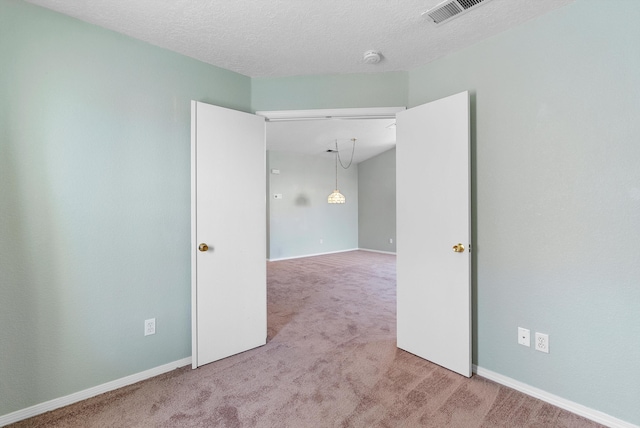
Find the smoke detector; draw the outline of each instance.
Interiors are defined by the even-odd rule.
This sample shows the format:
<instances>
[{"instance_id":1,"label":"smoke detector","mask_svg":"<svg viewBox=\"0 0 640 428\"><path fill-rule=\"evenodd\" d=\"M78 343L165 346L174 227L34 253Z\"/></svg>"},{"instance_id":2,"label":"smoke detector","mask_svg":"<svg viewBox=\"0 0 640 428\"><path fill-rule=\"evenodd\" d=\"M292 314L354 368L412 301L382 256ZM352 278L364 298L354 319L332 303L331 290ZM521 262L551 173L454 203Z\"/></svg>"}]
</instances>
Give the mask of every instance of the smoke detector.
<instances>
[{"instance_id":1,"label":"smoke detector","mask_svg":"<svg viewBox=\"0 0 640 428\"><path fill-rule=\"evenodd\" d=\"M380 62L382 58L380 52L373 50L369 50L364 53L363 57L363 61L368 64L376 64Z\"/></svg>"},{"instance_id":2,"label":"smoke detector","mask_svg":"<svg viewBox=\"0 0 640 428\"><path fill-rule=\"evenodd\" d=\"M428 18L437 25L448 21L455 17L459 16L480 5L488 2L491 0L447 0L440 3L434 7L422 13L422 16Z\"/></svg>"}]
</instances>

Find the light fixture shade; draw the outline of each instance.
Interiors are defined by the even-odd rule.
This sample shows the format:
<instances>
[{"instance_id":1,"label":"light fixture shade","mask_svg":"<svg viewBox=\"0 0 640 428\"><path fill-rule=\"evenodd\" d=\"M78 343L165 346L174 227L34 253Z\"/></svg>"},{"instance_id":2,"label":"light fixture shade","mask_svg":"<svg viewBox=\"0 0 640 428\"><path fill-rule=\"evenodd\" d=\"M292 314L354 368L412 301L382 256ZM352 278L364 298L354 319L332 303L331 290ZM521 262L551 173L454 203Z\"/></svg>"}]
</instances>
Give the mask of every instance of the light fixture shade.
<instances>
[{"instance_id":1,"label":"light fixture shade","mask_svg":"<svg viewBox=\"0 0 640 428\"><path fill-rule=\"evenodd\" d=\"M333 204L342 204L346 202L346 200L345 196L340 193L339 190L335 189L328 197L328 203Z\"/></svg>"}]
</instances>

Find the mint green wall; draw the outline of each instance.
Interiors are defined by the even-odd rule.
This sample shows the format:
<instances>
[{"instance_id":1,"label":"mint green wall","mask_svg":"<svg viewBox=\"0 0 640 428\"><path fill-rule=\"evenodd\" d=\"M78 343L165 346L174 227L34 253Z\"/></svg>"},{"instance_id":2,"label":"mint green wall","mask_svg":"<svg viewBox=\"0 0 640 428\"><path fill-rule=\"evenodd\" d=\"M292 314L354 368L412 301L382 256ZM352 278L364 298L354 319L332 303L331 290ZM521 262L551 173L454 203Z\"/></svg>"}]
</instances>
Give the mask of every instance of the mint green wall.
<instances>
[{"instance_id":1,"label":"mint green wall","mask_svg":"<svg viewBox=\"0 0 640 428\"><path fill-rule=\"evenodd\" d=\"M0 0L0 326L0 415L190 356L190 99L196 99L249 112L251 95L249 79L29 4L13 0ZM157 318L157 335L143 337L143 320Z\"/></svg>"},{"instance_id":2,"label":"mint green wall","mask_svg":"<svg viewBox=\"0 0 640 428\"><path fill-rule=\"evenodd\" d=\"M301 76L278 78L252 78L252 107L254 111L339 108L405 106L407 102L407 72L389 72L381 73Z\"/></svg>"},{"instance_id":3,"label":"mint green wall","mask_svg":"<svg viewBox=\"0 0 640 428\"><path fill-rule=\"evenodd\" d=\"M353 249L358 248L358 165L352 165L347 171L338 166L339 189L346 198L346 204L327 204L327 197L335 188L335 162L332 156L312 156L280 151L267 151L269 223L269 238L268 258L272 260ZM279 169L281 174L270 174L271 169ZM274 199L273 194L282 194L283 198L278 200Z\"/></svg>"},{"instance_id":4,"label":"mint green wall","mask_svg":"<svg viewBox=\"0 0 640 428\"><path fill-rule=\"evenodd\" d=\"M414 106L467 89L471 91L474 153L475 281L475 361L480 366L630 422L640 425L640 248L640 119L640 2L633 0L602 1L580 0L554 12L409 73L409 105ZM516 328L520 326L550 335L549 355L516 344Z\"/></svg>"},{"instance_id":5,"label":"mint green wall","mask_svg":"<svg viewBox=\"0 0 640 428\"><path fill-rule=\"evenodd\" d=\"M358 240L360 248L389 252L396 252L396 152L394 148L358 164L358 191L359 195L358 224ZM390 238L393 242L389 243Z\"/></svg>"}]
</instances>

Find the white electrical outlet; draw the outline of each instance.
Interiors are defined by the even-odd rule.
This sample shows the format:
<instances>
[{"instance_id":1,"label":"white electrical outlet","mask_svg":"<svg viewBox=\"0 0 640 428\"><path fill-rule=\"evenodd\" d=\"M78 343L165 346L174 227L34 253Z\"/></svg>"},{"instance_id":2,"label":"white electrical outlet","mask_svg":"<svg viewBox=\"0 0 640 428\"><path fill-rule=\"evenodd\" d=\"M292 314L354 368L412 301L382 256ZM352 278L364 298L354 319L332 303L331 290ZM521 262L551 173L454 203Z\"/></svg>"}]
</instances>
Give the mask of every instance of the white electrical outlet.
<instances>
[{"instance_id":1,"label":"white electrical outlet","mask_svg":"<svg viewBox=\"0 0 640 428\"><path fill-rule=\"evenodd\" d=\"M393 244L393 238L389 238L389 244Z\"/></svg>"},{"instance_id":2,"label":"white electrical outlet","mask_svg":"<svg viewBox=\"0 0 640 428\"><path fill-rule=\"evenodd\" d=\"M149 319L145 320L144 325L144 335L146 336L155 334L155 326L156 318L151 318L153 319Z\"/></svg>"},{"instance_id":3,"label":"white electrical outlet","mask_svg":"<svg viewBox=\"0 0 640 428\"><path fill-rule=\"evenodd\" d=\"M323 244L323 240L321 237L320 242L320 244Z\"/></svg>"},{"instance_id":4,"label":"white electrical outlet","mask_svg":"<svg viewBox=\"0 0 640 428\"><path fill-rule=\"evenodd\" d=\"M536 332L535 335L535 350L546 353L549 353L549 336L546 334Z\"/></svg>"},{"instance_id":5,"label":"white electrical outlet","mask_svg":"<svg viewBox=\"0 0 640 428\"><path fill-rule=\"evenodd\" d=\"M530 330L524 328L518 327L518 343L523 346L530 347Z\"/></svg>"}]
</instances>

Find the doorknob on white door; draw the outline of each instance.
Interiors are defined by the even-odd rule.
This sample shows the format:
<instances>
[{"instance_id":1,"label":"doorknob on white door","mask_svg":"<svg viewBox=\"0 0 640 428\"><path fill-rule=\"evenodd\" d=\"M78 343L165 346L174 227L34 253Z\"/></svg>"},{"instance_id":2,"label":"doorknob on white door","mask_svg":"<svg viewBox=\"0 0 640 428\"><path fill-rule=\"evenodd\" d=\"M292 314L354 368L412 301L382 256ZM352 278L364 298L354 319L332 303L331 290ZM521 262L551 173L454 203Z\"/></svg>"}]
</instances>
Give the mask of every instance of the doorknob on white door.
<instances>
[{"instance_id":1,"label":"doorknob on white door","mask_svg":"<svg viewBox=\"0 0 640 428\"><path fill-rule=\"evenodd\" d=\"M459 243L453 246L453 251L456 252L460 253L464 252L465 248L463 244L461 243Z\"/></svg>"},{"instance_id":2,"label":"doorknob on white door","mask_svg":"<svg viewBox=\"0 0 640 428\"><path fill-rule=\"evenodd\" d=\"M200 250L198 251L204 252L208 251L209 248L207 244L205 243L201 243L198 248Z\"/></svg>"}]
</instances>

